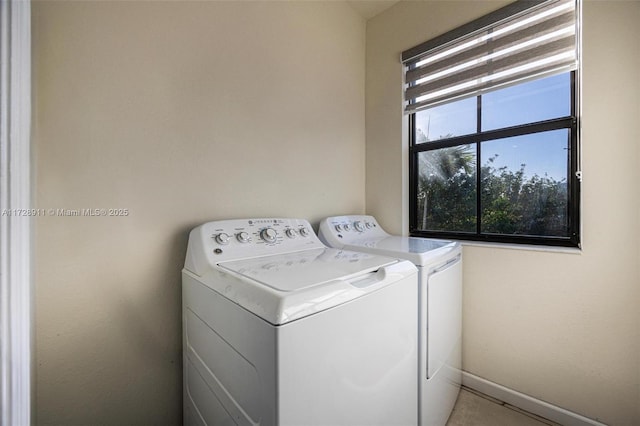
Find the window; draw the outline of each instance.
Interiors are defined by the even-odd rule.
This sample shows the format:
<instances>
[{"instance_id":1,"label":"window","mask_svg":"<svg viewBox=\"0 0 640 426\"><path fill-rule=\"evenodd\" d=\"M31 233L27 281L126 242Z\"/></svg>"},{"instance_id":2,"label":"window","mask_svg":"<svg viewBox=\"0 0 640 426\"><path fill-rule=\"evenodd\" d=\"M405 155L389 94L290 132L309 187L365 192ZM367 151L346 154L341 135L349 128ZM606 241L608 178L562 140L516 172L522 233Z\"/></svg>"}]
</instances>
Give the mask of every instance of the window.
<instances>
[{"instance_id":1,"label":"window","mask_svg":"<svg viewBox=\"0 0 640 426\"><path fill-rule=\"evenodd\" d=\"M579 193L578 148L576 12L574 0L516 2L472 23L403 53L406 72L405 100L410 126L410 233L415 236L450 238L500 242L569 246L579 246Z\"/></svg>"}]
</instances>

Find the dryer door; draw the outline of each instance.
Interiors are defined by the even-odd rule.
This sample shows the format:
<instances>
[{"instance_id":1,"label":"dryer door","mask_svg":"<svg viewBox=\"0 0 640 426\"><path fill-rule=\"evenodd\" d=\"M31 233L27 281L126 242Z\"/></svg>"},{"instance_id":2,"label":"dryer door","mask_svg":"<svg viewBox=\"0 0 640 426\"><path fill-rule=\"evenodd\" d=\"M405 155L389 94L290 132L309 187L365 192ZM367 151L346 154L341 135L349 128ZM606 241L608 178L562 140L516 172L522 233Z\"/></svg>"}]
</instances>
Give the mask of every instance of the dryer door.
<instances>
[{"instance_id":1,"label":"dryer door","mask_svg":"<svg viewBox=\"0 0 640 426\"><path fill-rule=\"evenodd\" d=\"M459 255L444 264L431 270L427 278L427 304L427 351L428 355L427 366L427 379L431 378L445 365L452 362L452 355L461 338L462 282L462 267L461 256ZM451 365L448 367L460 368L460 366Z\"/></svg>"}]
</instances>

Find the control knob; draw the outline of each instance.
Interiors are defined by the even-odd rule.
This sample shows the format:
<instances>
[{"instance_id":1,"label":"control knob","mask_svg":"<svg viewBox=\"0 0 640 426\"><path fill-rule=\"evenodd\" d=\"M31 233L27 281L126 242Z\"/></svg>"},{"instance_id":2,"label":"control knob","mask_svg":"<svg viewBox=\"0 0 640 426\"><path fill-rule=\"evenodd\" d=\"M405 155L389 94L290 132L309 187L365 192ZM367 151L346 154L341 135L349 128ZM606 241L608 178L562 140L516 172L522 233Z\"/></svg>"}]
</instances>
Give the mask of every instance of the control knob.
<instances>
[{"instance_id":1,"label":"control knob","mask_svg":"<svg viewBox=\"0 0 640 426\"><path fill-rule=\"evenodd\" d=\"M271 243L276 241L277 235L277 231L272 228L264 228L260 233L260 238L266 242L267 242Z\"/></svg>"},{"instance_id":2,"label":"control knob","mask_svg":"<svg viewBox=\"0 0 640 426\"><path fill-rule=\"evenodd\" d=\"M306 228L302 227L304 228L300 228L298 232L302 237L306 237L309 235L309 231Z\"/></svg>"},{"instance_id":3,"label":"control knob","mask_svg":"<svg viewBox=\"0 0 640 426\"><path fill-rule=\"evenodd\" d=\"M215 240L218 244L225 245L229 243L230 237L229 235L223 232L221 233L220 233L215 236Z\"/></svg>"},{"instance_id":4,"label":"control knob","mask_svg":"<svg viewBox=\"0 0 640 426\"><path fill-rule=\"evenodd\" d=\"M251 239L249 234L248 233L243 231L244 232L240 232L236 235L236 239L241 243L246 243L250 242Z\"/></svg>"},{"instance_id":5,"label":"control knob","mask_svg":"<svg viewBox=\"0 0 640 426\"><path fill-rule=\"evenodd\" d=\"M286 236L291 239L296 238L297 234L296 230L290 228L285 231Z\"/></svg>"},{"instance_id":6,"label":"control knob","mask_svg":"<svg viewBox=\"0 0 640 426\"><path fill-rule=\"evenodd\" d=\"M355 221L353 225L355 229L359 232L363 232L365 229L365 228L361 221Z\"/></svg>"}]
</instances>

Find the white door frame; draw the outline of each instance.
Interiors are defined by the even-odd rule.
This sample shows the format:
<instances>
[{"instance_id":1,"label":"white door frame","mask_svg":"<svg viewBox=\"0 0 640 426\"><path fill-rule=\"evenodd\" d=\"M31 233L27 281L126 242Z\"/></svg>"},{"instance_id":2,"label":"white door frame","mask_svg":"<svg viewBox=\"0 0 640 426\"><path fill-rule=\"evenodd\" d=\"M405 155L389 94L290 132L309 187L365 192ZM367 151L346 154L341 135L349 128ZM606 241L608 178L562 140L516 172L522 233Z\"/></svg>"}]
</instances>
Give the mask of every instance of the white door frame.
<instances>
[{"instance_id":1,"label":"white door frame","mask_svg":"<svg viewBox=\"0 0 640 426\"><path fill-rule=\"evenodd\" d=\"M32 365L32 294L33 290L31 248L32 211L31 194L31 144L30 139L31 117L31 7L30 0L1 0L0 5L0 356L0 426L31 425Z\"/></svg>"}]
</instances>

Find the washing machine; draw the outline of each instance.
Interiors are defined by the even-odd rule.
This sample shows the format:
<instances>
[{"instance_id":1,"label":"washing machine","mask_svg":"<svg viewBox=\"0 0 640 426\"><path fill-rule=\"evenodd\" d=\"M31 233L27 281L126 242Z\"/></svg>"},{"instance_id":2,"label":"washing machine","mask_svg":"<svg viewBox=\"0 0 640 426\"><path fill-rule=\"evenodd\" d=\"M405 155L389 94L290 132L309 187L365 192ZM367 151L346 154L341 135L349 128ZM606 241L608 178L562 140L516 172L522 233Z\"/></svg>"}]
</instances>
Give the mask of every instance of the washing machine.
<instances>
[{"instance_id":1,"label":"washing machine","mask_svg":"<svg viewBox=\"0 0 640 426\"><path fill-rule=\"evenodd\" d=\"M374 217L366 215L328 217L321 221L318 234L321 240L329 246L404 259L410 261L419 268L419 297L417 304L419 315L419 425L424 426L444 426L457 400L461 382L462 278L462 252L459 243L450 241L397 236L393 236L384 231Z\"/></svg>"},{"instance_id":2,"label":"washing machine","mask_svg":"<svg viewBox=\"0 0 640 426\"><path fill-rule=\"evenodd\" d=\"M418 371L417 312L411 307L417 297L417 268L410 262L384 256L326 247L317 237L309 223L304 219L263 218L214 221L199 226L190 232L185 264L182 274L184 425L417 425Z\"/></svg>"}]
</instances>

